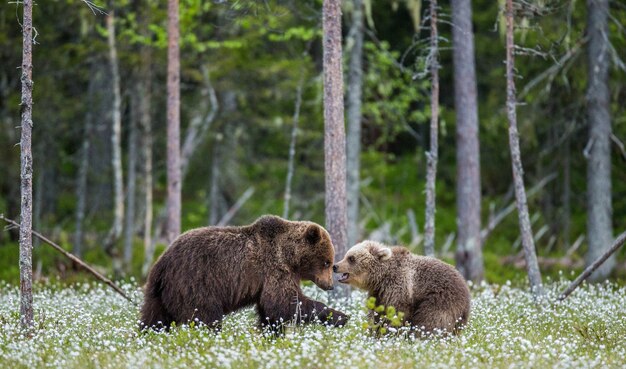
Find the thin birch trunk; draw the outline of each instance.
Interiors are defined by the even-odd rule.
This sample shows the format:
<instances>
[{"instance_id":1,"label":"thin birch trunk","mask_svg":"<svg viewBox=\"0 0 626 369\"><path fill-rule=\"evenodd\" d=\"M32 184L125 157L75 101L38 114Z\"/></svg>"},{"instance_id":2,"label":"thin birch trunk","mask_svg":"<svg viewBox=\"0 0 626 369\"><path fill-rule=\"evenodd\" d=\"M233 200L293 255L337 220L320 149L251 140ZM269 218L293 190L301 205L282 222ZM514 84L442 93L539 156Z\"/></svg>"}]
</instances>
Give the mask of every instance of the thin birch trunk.
<instances>
[{"instance_id":1,"label":"thin birch trunk","mask_svg":"<svg viewBox=\"0 0 626 369\"><path fill-rule=\"evenodd\" d=\"M563 143L563 184L562 201L563 211L561 231L563 236L563 242L568 249L570 245L571 221L571 157L570 140L566 139Z\"/></svg>"},{"instance_id":2,"label":"thin birch trunk","mask_svg":"<svg viewBox=\"0 0 626 369\"><path fill-rule=\"evenodd\" d=\"M180 233L181 229L181 193L180 132L180 70L179 29L179 7L178 0L168 0L168 56L167 79L167 207L166 239L169 245Z\"/></svg>"},{"instance_id":3,"label":"thin birch trunk","mask_svg":"<svg viewBox=\"0 0 626 369\"><path fill-rule=\"evenodd\" d=\"M79 168L76 191L77 202L76 221L73 246L73 254L78 257L82 257L83 249L83 227L84 223L87 194L87 183L89 168L89 161L91 138L93 123L93 96L95 85L94 79L98 77L93 74L89 83L87 101L88 101L84 127Z\"/></svg>"},{"instance_id":4,"label":"thin birch trunk","mask_svg":"<svg viewBox=\"0 0 626 369\"><path fill-rule=\"evenodd\" d=\"M152 150L153 142L151 122L151 109L150 66L151 54L148 46L143 46L142 52L143 56L142 58L141 75L139 84L140 92L140 108L139 116L142 135L141 134L143 191L145 210L143 222L143 230L144 262L142 268L142 275L146 276L152 263L154 256L154 250L155 246L152 241L153 201L153 197Z\"/></svg>"},{"instance_id":5,"label":"thin birch trunk","mask_svg":"<svg viewBox=\"0 0 626 369\"><path fill-rule=\"evenodd\" d=\"M346 152L347 160L346 164L347 170L347 246L356 244L359 238L359 216L361 135L362 105L363 73L364 15L363 0L353 0L354 9L352 15L352 22L349 34L352 42L346 42L352 45L349 51L347 102L347 112L348 126Z\"/></svg>"},{"instance_id":6,"label":"thin birch trunk","mask_svg":"<svg viewBox=\"0 0 626 369\"><path fill-rule=\"evenodd\" d=\"M33 328L33 310L32 279L33 275L32 264L32 181L33 176L32 153L32 145L31 141L33 124L32 115L33 98L32 94L33 88L32 74L33 66L32 61L33 45L32 32L33 28L32 21L33 0L23 0L23 47L21 77L22 88L21 95L21 138L20 142L21 164L21 214L19 244L20 294L20 324L23 329Z\"/></svg>"},{"instance_id":7,"label":"thin birch trunk","mask_svg":"<svg viewBox=\"0 0 626 369\"><path fill-rule=\"evenodd\" d=\"M123 228L124 210L123 176L122 169L121 146L121 97L119 72L116 43L115 16L115 10L111 10L106 17L106 23L108 39L109 55L109 59L111 71L113 96L112 117L111 143L112 147L112 158L114 197L114 219L112 228L105 244L106 249L111 252L116 242L121 236Z\"/></svg>"},{"instance_id":8,"label":"thin birch trunk","mask_svg":"<svg viewBox=\"0 0 626 369\"><path fill-rule=\"evenodd\" d=\"M220 184L220 152L219 144L218 140L215 140L213 150L213 155L211 167L211 177L209 195L209 219L208 221L209 225L216 225L221 216L220 215L219 195L220 189L219 190Z\"/></svg>"},{"instance_id":9,"label":"thin birch trunk","mask_svg":"<svg viewBox=\"0 0 626 369\"><path fill-rule=\"evenodd\" d=\"M436 203L436 181L438 154L438 130L439 108L439 96L438 53L439 55L438 44L437 13L437 0L430 0L430 62L431 84L431 110L430 133L430 149L427 153L426 201L425 220L424 243L425 256L435 257L435 225Z\"/></svg>"},{"instance_id":10,"label":"thin birch trunk","mask_svg":"<svg viewBox=\"0 0 626 369\"><path fill-rule=\"evenodd\" d=\"M509 140L512 164L513 175L520 230L525 257L527 270L532 293L536 296L543 296L543 290L541 276L538 264L528 210L526 193L524 188L523 169L519 144L519 136L517 128L516 111L516 98L514 58L514 29L513 0L506 0L506 67L507 89L507 114L509 122Z\"/></svg>"},{"instance_id":11,"label":"thin birch trunk","mask_svg":"<svg viewBox=\"0 0 626 369\"><path fill-rule=\"evenodd\" d=\"M344 120L342 58L341 8L339 0L323 0L323 60L324 82L325 162L325 199L326 227L329 232L335 248L335 260L341 260L347 251L347 210L346 187L346 148ZM333 296L349 296L349 290L344 286L333 290Z\"/></svg>"},{"instance_id":12,"label":"thin birch trunk","mask_svg":"<svg viewBox=\"0 0 626 369\"><path fill-rule=\"evenodd\" d=\"M452 0L452 19L454 79L456 119L456 161L457 171L456 192L458 236L457 241L457 251L455 255L457 267L465 278L477 282L483 279L484 267L480 238L481 222L481 201L479 137L477 90L474 49L474 39L472 27L472 10L470 0Z\"/></svg>"},{"instance_id":13,"label":"thin birch trunk","mask_svg":"<svg viewBox=\"0 0 626 369\"><path fill-rule=\"evenodd\" d=\"M296 98L293 117L292 120L292 128L291 135L288 158L288 167L285 187L283 212L282 217L288 220L289 216L289 209L291 197L292 182L294 171L294 164L296 148L296 143L299 120L301 104L302 102L302 93L304 81L304 73L302 73L296 91Z\"/></svg>"},{"instance_id":14,"label":"thin birch trunk","mask_svg":"<svg viewBox=\"0 0 626 369\"><path fill-rule=\"evenodd\" d=\"M153 144L151 116L151 63L152 57L150 45L142 45L140 50L141 60L139 68L138 95L139 93L139 122L141 130L141 136L140 140L141 144L143 199L145 211L143 222L143 233L144 261L142 267L142 276L146 276L153 261L156 244L152 243L153 198L152 150ZM141 34L147 37L149 34L150 13L143 8L139 18Z\"/></svg>"},{"instance_id":15,"label":"thin birch trunk","mask_svg":"<svg viewBox=\"0 0 626 369\"><path fill-rule=\"evenodd\" d=\"M139 102L140 98L138 88L135 86L131 100L131 108L130 131L128 141L128 171L126 191L126 212L125 219L126 223L125 228L124 242L123 263L128 272L131 265L133 250L133 243L135 232L136 190L136 181L137 149L138 145L137 138L137 128L139 116Z\"/></svg>"},{"instance_id":16,"label":"thin birch trunk","mask_svg":"<svg viewBox=\"0 0 626 369\"><path fill-rule=\"evenodd\" d=\"M585 257L585 261L588 266L609 246L613 238L612 220L611 141L610 93L608 88L609 68L609 50L608 27L609 5L608 0L587 0L588 14L588 65L587 108L590 148L587 160L587 221L588 251ZM589 277L591 281L601 281L608 277L615 265L615 258L613 256Z\"/></svg>"}]
</instances>

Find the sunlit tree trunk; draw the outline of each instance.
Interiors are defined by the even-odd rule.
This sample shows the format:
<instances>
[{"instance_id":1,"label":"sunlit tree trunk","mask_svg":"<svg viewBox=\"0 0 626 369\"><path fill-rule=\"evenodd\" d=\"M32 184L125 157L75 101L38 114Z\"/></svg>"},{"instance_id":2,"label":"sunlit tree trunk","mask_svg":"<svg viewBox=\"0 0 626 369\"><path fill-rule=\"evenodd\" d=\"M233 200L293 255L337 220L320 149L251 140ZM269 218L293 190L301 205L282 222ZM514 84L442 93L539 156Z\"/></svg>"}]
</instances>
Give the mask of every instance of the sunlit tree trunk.
<instances>
[{"instance_id":1,"label":"sunlit tree trunk","mask_svg":"<svg viewBox=\"0 0 626 369\"><path fill-rule=\"evenodd\" d=\"M520 231L525 257L527 271L532 292L536 295L543 295L543 290L541 276L537 260L532 230L528 210L526 193L524 188L523 169L519 144L519 136L517 128L516 109L516 99L514 53L515 46L514 41L514 27L513 0L506 0L506 67L507 89L507 101L506 105L509 124L509 140L516 200L518 212Z\"/></svg>"},{"instance_id":2,"label":"sunlit tree trunk","mask_svg":"<svg viewBox=\"0 0 626 369\"><path fill-rule=\"evenodd\" d=\"M111 71L113 96L111 141L112 149L112 161L114 197L114 218L113 225L105 245L106 249L110 252L114 246L115 242L119 239L122 233L124 214L124 200L121 149L121 99L120 82L118 62L116 42L115 17L115 10L110 10L106 18L106 24L108 37L109 59Z\"/></svg>"},{"instance_id":3,"label":"sunlit tree trunk","mask_svg":"<svg viewBox=\"0 0 626 369\"><path fill-rule=\"evenodd\" d=\"M439 55L438 44L437 13L437 0L430 0L430 62L431 84L431 110L430 133L430 149L427 155L426 207L425 216L424 248L426 256L435 256L435 224L436 202L436 181L438 154L438 131L439 109L439 96L438 53Z\"/></svg>"},{"instance_id":4,"label":"sunlit tree trunk","mask_svg":"<svg viewBox=\"0 0 626 369\"><path fill-rule=\"evenodd\" d=\"M359 214L360 178L361 131L362 105L364 22L363 0L353 0L352 22L349 33L349 40L347 44L351 45L349 52L347 99L347 114L348 126L346 151L347 159L347 217L348 221L347 230L347 243L348 247L355 244L359 238Z\"/></svg>"},{"instance_id":5,"label":"sunlit tree trunk","mask_svg":"<svg viewBox=\"0 0 626 369\"><path fill-rule=\"evenodd\" d=\"M20 321L22 328L27 329L33 327L32 264L32 180L33 176L32 155L32 145L31 141L33 124L32 115L33 98L32 93L33 89L32 72L33 68L32 59L33 46L32 33L33 28L32 19L33 2L29 0L23 0L23 21L22 25L23 35L23 49L21 75L22 88L21 105L21 138L20 142L21 162L21 205L19 247L20 290Z\"/></svg>"},{"instance_id":6,"label":"sunlit tree trunk","mask_svg":"<svg viewBox=\"0 0 626 369\"><path fill-rule=\"evenodd\" d=\"M172 242L180 233L181 229L181 176L180 153L180 72L179 29L179 9L178 0L168 0L168 56L167 79L167 214L166 237L168 244Z\"/></svg>"},{"instance_id":7,"label":"sunlit tree trunk","mask_svg":"<svg viewBox=\"0 0 626 369\"><path fill-rule=\"evenodd\" d=\"M142 173L143 197L144 206L145 210L143 222L143 234L144 260L142 268L142 275L146 276L152 263L154 255L154 245L152 241L153 205L153 197L152 150L153 144L151 114L151 65L152 55L150 46L146 45L142 45L140 52L141 60L139 67L139 79L138 83L139 95L139 121L141 132L140 140L141 144ZM149 16L149 12L143 10L140 19L140 32L144 35L148 35Z\"/></svg>"},{"instance_id":8,"label":"sunlit tree trunk","mask_svg":"<svg viewBox=\"0 0 626 369\"><path fill-rule=\"evenodd\" d=\"M458 235L457 240L456 266L466 279L476 281L483 280L484 267L480 234L481 224L481 207L480 166L477 91L474 50L474 40L472 26L472 12L470 0L452 0L452 19L454 79L456 120L456 162L457 170L456 193Z\"/></svg>"},{"instance_id":9,"label":"sunlit tree trunk","mask_svg":"<svg viewBox=\"0 0 626 369\"><path fill-rule=\"evenodd\" d=\"M347 251L347 210L346 187L346 146L344 121L342 57L341 9L339 0L323 0L323 59L324 81L324 118L325 134L324 138L325 154L325 203L326 227L329 232L335 248L335 259L340 260ZM334 296L348 295L348 289L342 286L334 290Z\"/></svg>"},{"instance_id":10,"label":"sunlit tree trunk","mask_svg":"<svg viewBox=\"0 0 626 369\"><path fill-rule=\"evenodd\" d=\"M587 267L613 243L611 185L611 138L610 98L608 85L609 57L608 23L609 7L609 0L587 0L588 14L588 24L587 28L588 40L588 68L587 107L590 147L587 163L587 217L588 251L585 257ZM595 281L603 280L608 277L615 265L615 257L612 256L590 276L590 280Z\"/></svg>"},{"instance_id":11,"label":"sunlit tree trunk","mask_svg":"<svg viewBox=\"0 0 626 369\"><path fill-rule=\"evenodd\" d=\"M294 166L296 147L296 143L302 99L302 93L304 82L304 72L299 80L296 92L296 99L294 108L294 112L292 120L292 129L289 149L288 158L288 165L284 195L283 214L283 218L288 219L289 217L289 207L291 198L292 182L294 171Z\"/></svg>"}]
</instances>

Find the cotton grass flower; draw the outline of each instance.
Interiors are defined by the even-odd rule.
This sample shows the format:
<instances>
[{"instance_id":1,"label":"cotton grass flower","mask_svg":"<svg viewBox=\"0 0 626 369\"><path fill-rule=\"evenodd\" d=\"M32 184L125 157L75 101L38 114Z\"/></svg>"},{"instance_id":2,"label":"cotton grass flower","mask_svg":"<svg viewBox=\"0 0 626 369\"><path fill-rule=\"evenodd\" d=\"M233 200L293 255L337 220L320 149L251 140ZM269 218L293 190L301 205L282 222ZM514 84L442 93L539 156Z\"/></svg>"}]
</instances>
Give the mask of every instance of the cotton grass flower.
<instances>
[{"instance_id":1,"label":"cotton grass flower","mask_svg":"<svg viewBox=\"0 0 626 369\"><path fill-rule=\"evenodd\" d=\"M95 283L83 283L67 286L52 282L44 286L35 284L35 331L30 339L24 335L19 326L18 288L0 281L0 368L199 368L213 367L234 368L315 368L335 367L358 368L411 368L416 367L449 368L517 368L536 367L541 368L622 367L626 353L626 288L609 283L581 287L563 302L555 303L556 297L567 281L546 283L547 300L538 306L526 289L515 288L510 282L500 286L483 283L472 287L473 303L469 322L460 335L426 339L405 338L392 334L374 337L363 327L368 319L364 306L367 296L359 292L353 292L351 300L330 301L330 305L349 314L351 318L346 327L340 329L316 325L288 328L283 336L264 333L257 328L257 318L254 309L246 309L226 317L219 332L213 331L199 322L181 325L168 332L149 332L141 334L138 330L138 309L106 287ZM141 291L133 281L121 286L136 302L142 299ZM305 293L318 300L328 302L328 294L314 287L304 287Z\"/></svg>"}]
</instances>

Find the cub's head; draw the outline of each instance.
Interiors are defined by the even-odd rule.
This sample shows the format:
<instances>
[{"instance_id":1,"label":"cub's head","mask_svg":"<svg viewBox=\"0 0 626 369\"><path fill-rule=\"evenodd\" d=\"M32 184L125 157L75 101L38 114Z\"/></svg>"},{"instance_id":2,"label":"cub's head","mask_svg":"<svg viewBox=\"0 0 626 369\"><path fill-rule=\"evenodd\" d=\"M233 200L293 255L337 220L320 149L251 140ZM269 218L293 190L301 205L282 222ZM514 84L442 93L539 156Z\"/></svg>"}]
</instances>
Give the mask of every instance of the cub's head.
<instances>
[{"instance_id":1,"label":"cub's head","mask_svg":"<svg viewBox=\"0 0 626 369\"><path fill-rule=\"evenodd\" d=\"M333 271L340 274L338 282L352 285L361 289L368 290L371 284L372 278L380 273L378 271L383 264L392 257L392 249L380 243L373 241L363 241L349 249L344 258L333 267Z\"/></svg>"},{"instance_id":2,"label":"cub's head","mask_svg":"<svg viewBox=\"0 0 626 369\"><path fill-rule=\"evenodd\" d=\"M333 274L334 248L328 233L323 227L315 223L306 221L289 221L276 216L264 216L255 223L262 236L272 244L272 248L277 249L278 262L299 276L300 279L312 281L319 287L325 290L333 290Z\"/></svg>"}]
</instances>

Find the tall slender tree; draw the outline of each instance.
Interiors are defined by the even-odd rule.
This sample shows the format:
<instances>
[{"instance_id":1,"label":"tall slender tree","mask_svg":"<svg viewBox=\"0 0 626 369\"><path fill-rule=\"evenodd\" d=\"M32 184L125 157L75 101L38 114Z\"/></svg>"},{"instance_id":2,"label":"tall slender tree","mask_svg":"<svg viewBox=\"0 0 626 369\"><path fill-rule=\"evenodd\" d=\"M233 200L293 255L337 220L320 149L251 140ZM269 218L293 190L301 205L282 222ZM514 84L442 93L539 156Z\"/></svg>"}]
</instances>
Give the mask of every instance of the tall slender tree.
<instances>
[{"instance_id":1,"label":"tall slender tree","mask_svg":"<svg viewBox=\"0 0 626 369\"><path fill-rule=\"evenodd\" d=\"M126 202L125 227L123 257L124 267L129 271L133 252L133 244L135 233L136 189L137 175L138 139L138 124L140 108L140 90L137 82L133 89L131 99L131 116L129 121L128 154L126 196Z\"/></svg>"},{"instance_id":2,"label":"tall slender tree","mask_svg":"<svg viewBox=\"0 0 626 369\"><path fill-rule=\"evenodd\" d=\"M585 261L588 266L609 247L613 241L611 183L611 135L610 98L608 85L609 67L609 48L608 31L609 0L587 0L588 16L587 32L588 36L587 50L588 62L588 83L586 96L589 133L589 146L587 162L587 219L588 251L585 257ZM590 276L590 280L597 281L606 279L614 267L616 258L612 256Z\"/></svg>"},{"instance_id":3,"label":"tall slender tree","mask_svg":"<svg viewBox=\"0 0 626 369\"><path fill-rule=\"evenodd\" d=\"M527 270L531 288L534 295L543 295L543 290L541 276L537 260L534 241L529 217L526 194L524 186L523 169L519 144L519 136L517 128L516 106L517 102L516 95L515 80L514 51L515 47L514 40L514 19L513 0L506 0L506 7L505 11L506 23L506 68L507 90L507 100L506 105L509 124L509 142L511 155L513 176L521 237L525 256Z\"/></svg>"},{"instance_id":4,"label":"tall slender tree","mask_svg":"<svg viewBox=\"0 0 626 369\"><path fill-rule=\"evenodd\" d=\"M33 46L32 32L33 28L32 16L33 4L32 0L23 0L23 21L22 25L23 35L23 49L21 74L22 92L21 101L21 138L20 142L21 162L21 206L19 244L20 296L20 321L22 328L27 329L33 326L32 265L32 181L33 176L32 155L32 145L31 141L33 124L32 115L33 98L32 94L33 90L32 72L33 68L32 60Z\"/></svg>"},{"instance_id":5,"label":"tall slender tree","mask_svg":"<svg viewBox=\"0 0 626 369\"><path fill-rule=\"evenodd\" d=\"M457 170L456 193L458 235L457 240L456 265L465 278L474 281L479 281L483 279L484 267L480 234L481 222L480 156L479 152L477 86L476 79L474 49L474 39L472 27L472 9L470 0L452 0L452 17L454 80L456 120L456 160Z\"/></svg>"},{"instance_id":6,"label":"tall slender tree","mask_svg":"<svg viewBox=\"0 0 626 369\"><path fill-rule=\"evenodd\" d=\"M121 139L121 93L117 49L116 40L115 17L115 10L111 9L106 18L107 37L109 50L109 60L111 71L111 84L113 94L112 119L111 141L112 151L111 163L113 171L114 207L114 219L112 228L105 244L106 248L110 253L116 241L120 238L123 229L124 211L123 177L122 168Z\"/></svg>"},{"instance_id":7,"label":"tall slender tree","mask_svg":"<svg viewBox=\"0 0 626 369\"><path fill-rule=\"evenodd\" d=\"M323 0L323 59L324 81L324 123L325 133L324 137L325 159L325 203L326 225L335 248L335 259L340 260L347 250L347 210L346 187L346 147L344 122L343 89L342 56L341 9L339 0ZM333 295L338 296L347 296L349 290L345 287L335 288Z\"/></svg>"},{"instance_id":8,"label":"tall slender tree","mask_svg":"<svg viewBox=\"0 0 626 369\"><path fill-rule=\"evenodd\" d=\"M166 236L167 242L170 243L180 234L181 228L181 176L180 153L180 60L179 37L179 5L178 0L168 0L168 56L167 79L167 213Z\"/></svg>"},{"instance_id":9,"label":"tall slender tree","mask_svg":"<svg viewBox=\"0 0 626 369\"><path fill-rule=\"evenodd\" d=\"M88 106L85 116L85 122L83 134L83 140L80 155L80 160L76 190L77 199L76 212L76 222L73 246L73 254L78 257L82 257L83 247L82 243L83 239L83 229L87 199L87 184L89 168L89 161L93 120L94 93L96 82L99 78L100 74L93 64L90 69L94 72L90 78L87 96Z\"/></svg>"},{"instance_id":10,"label":"tall slender tree","mask_svg":"<svg viewBox=\"0 0 626 369\"><path fill-rule=\"evenodd\" d=\"M438 47L437 6L437 0L430 0L430 55L429 60L430 64L431 84L431 109L430 132L430 149L427 153L427 168L426 199L424 243L425 255L434 257L435 237L436 189L436 182L438 154L438 131L439 109L439 93L438 56L439 52Z\"/></svg>"},{"instance_id":11,"label":"tall slender tree","mask_svg":"<svg viewBox=\"0 0 626 369\"><path fill-rule=\"evenodd\" d=\"M349 52L347 100L347 112L348 126L346 152L347 156L347 231L347 242L348 246L355 244L359 237L359 214L360 178L361 131L362 107L363 72L364 13L363 0L353 0L352 24L350 28L348 45L351 45Z\"/></svg>"},{"instance_id":12,"label":"tall slender tree","mask_svg":"<svg viewBox=\"0 0 626 369\"><path fill-rule=\"evenodd\" d=\"M144 262L142 268L142 275L146 276L153 260L154 252L152 237L153 203L152 151L153 141L152 135L151 112L151 66L152 54L150 45L143 44L140 50L139 80L137 85L139 97L139 123L141 131L140 143L141 142L142 175L144 214L143 227ZM150 12L144 7L140 7L139 22L139 30L142 36L147 37L149 34Z\"/></svg>"},{"instance_id":13,"label":"tall slender tree","mask_svg":"<svg viewBox=\"0 0 626 369\"><path fill-rule=\"evenodd\" d=\"M283 212L282 216L286 219L289 217L289 210L292 188L292 182L294 171L294 167L296 148L296 143L299 121L303 89L305 74L302 72L296 91L296 99L294 107L294 112L292 120L292 129L289 149L288 158L288 167L285 188L284 197Z\"/></svg>"}]
</instances>

